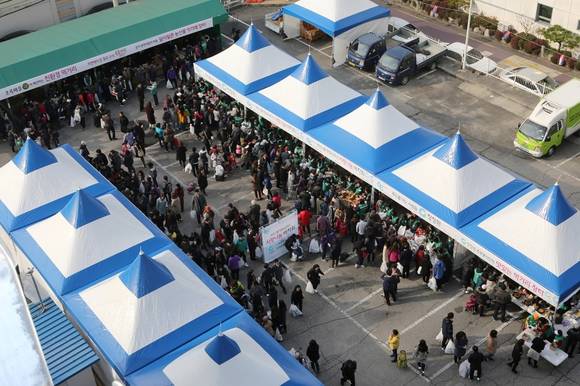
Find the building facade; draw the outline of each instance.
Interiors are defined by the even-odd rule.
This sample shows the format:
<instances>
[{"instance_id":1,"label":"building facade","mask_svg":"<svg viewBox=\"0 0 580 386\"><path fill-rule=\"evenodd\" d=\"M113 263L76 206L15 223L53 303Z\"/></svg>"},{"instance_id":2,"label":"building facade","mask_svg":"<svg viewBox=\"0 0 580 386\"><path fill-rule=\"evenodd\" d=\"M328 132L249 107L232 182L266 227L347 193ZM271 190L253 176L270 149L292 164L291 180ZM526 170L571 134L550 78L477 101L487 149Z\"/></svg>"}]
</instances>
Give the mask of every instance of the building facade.
<instances>
[{"instance_id":1,"label":"building facade","mask_svg":"<svg viewBox=\"0 0 580 386\"><path fill-rule=\"evenodd\" d=\"M112 6L112 0L7 0L0 2L0 41L5 40L44 28L51 25L77 18L96 11ZM120 3L124 3L126 0L121 0Z\"/></svg>"},{"instance_id":2,"label":"building facade","mask_svg":"<svg viewBox=\"0 0 580 386\"><path fill-rule=\"evenodd\" d=\"M501 23L507 26L512 25L517 31L526 31L532 33L536 33L539 29L548 27L551 25L559 25L573 32L580 34L580 0L474 0L475 11L484 15L496 17Z\"/></svg>"}]
</instances>

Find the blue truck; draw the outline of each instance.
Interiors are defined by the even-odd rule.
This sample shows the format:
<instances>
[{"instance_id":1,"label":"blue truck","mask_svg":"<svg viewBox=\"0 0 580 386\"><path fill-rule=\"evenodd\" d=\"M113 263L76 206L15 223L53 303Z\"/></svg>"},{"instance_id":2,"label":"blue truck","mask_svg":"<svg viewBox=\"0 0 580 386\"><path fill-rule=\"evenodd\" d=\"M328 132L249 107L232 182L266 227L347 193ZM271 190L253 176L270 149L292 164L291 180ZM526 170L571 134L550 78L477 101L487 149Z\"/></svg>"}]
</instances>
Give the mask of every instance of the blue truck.
<instances>
[{"instance_id":1,"label":"blue truck","mask_svg":"<svg viewBox=\"0 0 580 386\"><path fill-rule=\"evenodd\" d=\"M388 49L381 57L376 67L375 74L378 79L391 85L406 85L411 78L424 69L434 70L437 66L438 61L445 55L446 51L445 47L427 39L420 42L415 46L402 45Z\"/></svg>"}]
</instances>

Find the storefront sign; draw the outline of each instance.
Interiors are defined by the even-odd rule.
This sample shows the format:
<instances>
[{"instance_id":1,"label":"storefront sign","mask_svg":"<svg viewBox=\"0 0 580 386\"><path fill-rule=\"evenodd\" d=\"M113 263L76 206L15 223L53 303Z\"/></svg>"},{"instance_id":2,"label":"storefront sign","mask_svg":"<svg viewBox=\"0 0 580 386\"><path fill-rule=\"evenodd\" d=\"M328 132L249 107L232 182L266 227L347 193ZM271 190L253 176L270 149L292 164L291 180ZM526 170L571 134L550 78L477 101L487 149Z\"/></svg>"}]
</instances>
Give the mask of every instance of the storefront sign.
<instances>
[{"instance_id":1,"label":"storefront sign","mask_svg":"<svg viewBox=\"0 0 580 386\"><path fill-rule=\"evenodd\" d=\"M298 234L298 222L296 209L294 210L286 216L267 226L260 228L260 234L262 242L263 258L265 263L268 263L282 256L288 252L284 244L289 237L294 234Z\"/></svg>"},{"instance_id":2,"label":"storefront sign","mask_svg":"<svg viewBox=\"0 0 580 386\"><path fill-rule=\"evenodd\" d=\"M133 54L147 49L190 34L213 27L213 17L205 20L192 24L143 40L134 43L128 46L117 49L50 72L11 86L0 89L0 101L31 90L88 70L104 64Z\"/></svg>"}]
</instances>

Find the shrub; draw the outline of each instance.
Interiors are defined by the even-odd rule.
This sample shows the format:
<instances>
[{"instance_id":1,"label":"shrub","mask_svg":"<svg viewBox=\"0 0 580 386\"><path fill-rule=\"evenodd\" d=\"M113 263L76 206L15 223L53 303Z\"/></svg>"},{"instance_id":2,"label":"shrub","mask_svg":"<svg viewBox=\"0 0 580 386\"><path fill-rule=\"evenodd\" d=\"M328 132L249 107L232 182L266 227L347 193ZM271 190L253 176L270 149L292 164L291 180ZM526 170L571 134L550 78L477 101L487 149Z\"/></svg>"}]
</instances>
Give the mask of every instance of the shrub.
<instances>
[{"instance_id":1,"label":"shrub","mask_svg":"<svg viewBox=\"0 0 580 386\"><path fill-rule=\"evenodd\" d=\"M517 50L519 49L519 45L520 37L516 35L514 36L513 36L510 42L510 44L512 48Z\"/></svg>"},{"instance_id":2,"label":"shrub","mask_svg":"<svg viewBox=\"0 0 580 386\"><path fill-rule=\"evenodd\" d=\"M524 44L524 51L529 54L538 55L539 55L541 51L541 47L544 43L544 41L540 39L536 39L535 41L526 41Z\"/></svg>"},{"instance_id":3,"label":"shrub","mask_svg":"<svg viewBox=\"0 0 580 386\"><path fill-rule=\"evenodd\" d=\"M572 57L568 57L567 59L566 57L566 63L568 68L572 70L576 67L577 61L576 59Z\"/></svg>"},{"instance_id":4,"label":"shrub","mask_svg":"<svg viewBox=\"0 0 580 386\"><path fill-rule=\"evenodd\" d=\"M496 40L501 41L504 33L502 31L496 30L494 34L494 36Z\"/></svg>"},{"instance_id":5,"label":"shrub","mask_svg":"<svg viewBox=\"0 0 580 386\"><path fill-rule=\"evenodd\" d=\"M550 61L554 64L558 64L559 59L560 55L559 53L555 52L551 55Z\"/></svg>"},{"instance_id":6,"label":"shrub","mask_svg":"<svg viewBox=\"0 0 580 386\"><path fill-rule=\"evenodd\" d=\"M459 19L459 25L463 27L465 29L467 28L468 20L468 15L462 13Z\"/></svg>"}]
</instances>

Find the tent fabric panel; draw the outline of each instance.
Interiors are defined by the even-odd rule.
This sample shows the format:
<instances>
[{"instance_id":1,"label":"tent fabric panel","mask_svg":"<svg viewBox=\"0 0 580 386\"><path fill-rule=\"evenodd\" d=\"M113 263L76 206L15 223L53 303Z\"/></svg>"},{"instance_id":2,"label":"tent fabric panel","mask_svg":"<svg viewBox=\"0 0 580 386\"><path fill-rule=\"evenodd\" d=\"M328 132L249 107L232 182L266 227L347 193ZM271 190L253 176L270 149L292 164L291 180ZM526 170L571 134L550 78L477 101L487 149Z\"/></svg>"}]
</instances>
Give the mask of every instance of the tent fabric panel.
<instances>
[{"instance_id":1,"label":"tent fabric panel","mask_svg":"<svg viewBox=\"0 0 580 386\"><path fill-rule=\"evenodd\" d=\"M334 36L339 35L357 26L374 20L379 19L386 17L390 15L390 11L384 8L380 7L375 7L367 10L338 21L335 26L335 31Z\"/></svg>"},{"instance_id":2,"label":"tent fabric panel","mask_svg":"<svg viewBox=\"0 0 580 386\"><path fill-rule=\"evenodd\" d=\"M65 276L45 251L31 235L29 227L18 230L12 233L12 237L20 249L35 266L54 292L59 295L63 295L74 290L78 289L127 265L136 257L141 249L147 252L153 252L171 243L163 233L117 190L111 193L129 212L135 218L151 233L151 237L114 254L88 267L70 275ZM51 233L52 237L56 233Z\"/></svg>"},{"instance_id":3,"label":"tent fabric panel","mask_svg":"<svg viewBox=\"0 0 580 386\"><path fill-rule=\"evenodd\" d=\"M131 354L127 353L90 307L83 299L79 290L64 296L65 305L78 322L81 327L91 338L118 373L124 376L139 369L219 324L241 311L241 307L212 279L200 268L192 262L174 245L169 246L157 252L169 251L186 266L214 294L218 297L222 304L196 319L186 323ZM149 321L149 317L145 316L145 322Z\"/></svg>"},{"instance_id":4,"label":"tent fabric panel","mask_svg":"<svg viewBox=\"0 0 580 386\"><path fill-rule=\"evenodd\" d=\"M54 214L63 208L78 188L81 188L89 194L93 196L99 196L114 189L110 182L105 179L101 174L71 147L68 145L64 145L51 151L55 153L71 167L77 172L82 170L72 181L66 177L64 171L60 170L53 178L65 178L66 183L70 189L65 195L56 198L52 197L47 201L38 201L34 204L34 208L21 213L15 214L0 198L0 224L9 232L41 220ZM4 194L14 194L19 189L24 189L23 186L16 186L12 183L6 183L5 177L3 187L7 189L6 193L0 193L0 196ZM83 186L79 182L80 174L85 174L85 180L94 182L90 185ZM34 191L42 192L42 194L46 194L46 187L44 186L40 189L35 187ZM30 196L17 193L20 199ZM0 174L2 174L2 170L11 165L7 164L0 169ZM63 194L62 183L59 187L60 191L58 195ZM47 167L59 168L59 163ZM33 173L43 173L42 168ZM54 185L55 181L50 181Z\"/></svg>"},{"instance_id":5,"label":"tent fabric panel","mask_svg":"<svg viewBox=\"0 0 580 386\"><path fill-rule=\"evenodd\" d=\"M398 137L375 149L367 143L339 127L335 124L326 125L312 130L308 133L314 138L356 164L374 174L393 167L410 158L422 152L430 149L445 140L444 136L438 134L425 129L419 128Z\"/></svg>"},{"instance_id":6,"label":"tent fabric panel","mask_svg":"<svg viewBox=\"0 0 580 386\"><path fill-rule=\"evenodd\" d=\"M331 20L308 9L304 8L297 4L293 4L282 8L283 13L296 18L304 21L316 27L331 37L335 36L335 23Z\"/></svg>"},{"instance_id":7,"label":"tent fabric panel","mask_svg":"<svg viewBox=\"0 0 580 386\"><path fill-rule=\"evenodd\" d=\"M248 96L251 100L258 104L263 108L278 116L291 125L303 131L306 131L331 121L353 110L365 101L365 97L361 96L350 100L340 104L323 112L306 119L304 119L296 114L291 112L281 105L266 97L260 93L255 93Z\"/></svg>"},{"instance_id":8,"label":"tent fabric panel","mask_svg":"<svg viewBox=\"0 0 580 386\"><path fill-rule=\"evenodd\" d=\"M223 323L221 327L217 327L207 332L140 370L128 376L127 381L130 386L185 386L191 382L176 383L168 377L168 373L178 374L189 379L196 379L207 375L206 369L195 368L196 362L188 361L186 366L182 365L183 361L179 361L180 357L185 359L187 354L207 343L222 331L227 334L229 330L236 329L245 333L257 344L264 349L271 358L284 372L290 378L280 386L318 386L323 385L309 371L302 366L280 345L270 336L252 319L245 312L241 312ZM237 382L237 373L230 377L227 372L222 372L222 382L211 382L216 386L227 386ZM241 368L240 372L252 372L252 365ZM262 386L260 379L252 375L255 386ZM243 343L238 343L243 355L245 347Z\"/></svg>"}]
</instances>

